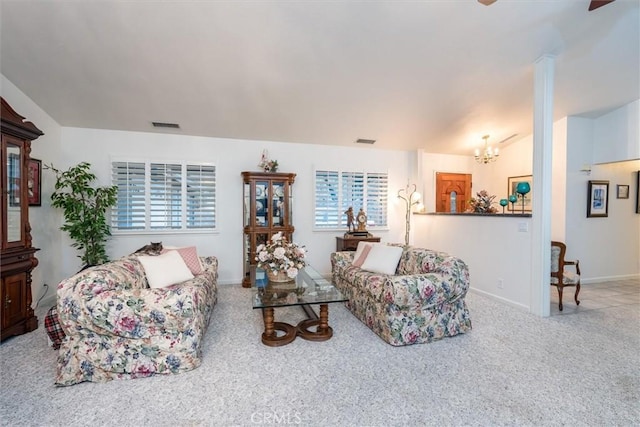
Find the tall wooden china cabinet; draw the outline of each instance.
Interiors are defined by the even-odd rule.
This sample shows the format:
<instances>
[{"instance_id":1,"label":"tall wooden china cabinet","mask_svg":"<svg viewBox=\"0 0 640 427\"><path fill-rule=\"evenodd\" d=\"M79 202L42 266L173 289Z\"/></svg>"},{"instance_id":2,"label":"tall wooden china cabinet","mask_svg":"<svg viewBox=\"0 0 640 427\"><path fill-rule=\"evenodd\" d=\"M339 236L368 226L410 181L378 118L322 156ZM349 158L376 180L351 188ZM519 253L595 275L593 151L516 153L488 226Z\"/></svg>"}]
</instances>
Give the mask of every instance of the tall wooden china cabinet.
<instances>
[{"instance_id":1,"label":"tall wooden china cabinet","mask_svg":"<svg viewBox=\"0 0 640 427\"><path fill-rule=\"evenodd\" d=\"M268 241L274 233L281 232L290 242L294 231L292 223L292 187L296 174L290 173L250 172L242 172L243 182L243 223L244 227L243 262L243 268L244 274L242 287L251 287L250 270L256 263L255 259L257 246Z\"/></svg>"},{"instance_id":2,"label":"tall wooden china cabinet","mask_svg":"<svg viewBox=\"0 0 640 427\"><path fill-rule=\"evenodd\" d=\"M0 269L1 282L0 287L0 341L14 335L18 335L35 330L39 324L32 308L31 271L39 264L34 254L38 249L32 247L31 229L28 214L28 166L31 148L31 141L44 134L32 123L27 121L13 110L5 100L1 98L1 178L2 194L1 198L2 208L1 220Z\"/></svg>"}]
</instances>

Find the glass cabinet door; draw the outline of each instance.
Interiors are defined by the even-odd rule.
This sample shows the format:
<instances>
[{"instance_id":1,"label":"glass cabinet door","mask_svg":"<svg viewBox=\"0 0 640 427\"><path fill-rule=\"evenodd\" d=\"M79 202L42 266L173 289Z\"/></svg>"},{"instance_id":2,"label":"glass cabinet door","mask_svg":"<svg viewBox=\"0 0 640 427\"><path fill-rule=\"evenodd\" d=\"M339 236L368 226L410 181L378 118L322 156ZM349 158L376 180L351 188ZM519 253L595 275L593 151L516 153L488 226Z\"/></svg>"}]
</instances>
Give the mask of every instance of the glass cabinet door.
<instances>
[{"instance_id":1,"label":"glass cabinet door","mask_svg":"<svg viewBox=\"0 0 640 427\"><path fill-rule=\"evenodd\" d=\"M255 196L256 224L254 225L268 227L269 225L269 200L268 196L269 192L269 181L256 181L255 188Z\"/></svg>"},{"instance_id":2,"label":"glass cabinet door","mask_svg":"<svg viewBox=\"0 0 640 427\"><path fill-rule=\"evenodd\" d=\"M22 209L26 202L22 197L21 178L22 150L20 146L15 144L7 143L6 148L6 160L7 164L6 171L6 194L5 207L7 214L6 244L22 241L22 226L21 222L22 214Z\"/></svg>"},{"instance_id":3,"label":"glass cabinet door","mask_svg":"<svg viewBox=\"0 0 640 427\"><path fill-rule=\"evenodd\" d=\"M271 197L273 207L272 212L272 223L274 227L280 227L284 226L286 222L285 217L286 214L285 209L285 182L273 182L272 185L272 199Z\"/></svg>"},{"instance_id":4,"label":"glass cabinet door","mask_svg":"<svg viewBox=\"0 0 640 427\"><path fill-rule=\"evenodd\" d=\"M250 189L251 187L250 183L245 183L244 186L243 209L243 224L245 227L250 225L251 211L251 199L250 194L251 196Z\"/></svg>"}]
</instances>

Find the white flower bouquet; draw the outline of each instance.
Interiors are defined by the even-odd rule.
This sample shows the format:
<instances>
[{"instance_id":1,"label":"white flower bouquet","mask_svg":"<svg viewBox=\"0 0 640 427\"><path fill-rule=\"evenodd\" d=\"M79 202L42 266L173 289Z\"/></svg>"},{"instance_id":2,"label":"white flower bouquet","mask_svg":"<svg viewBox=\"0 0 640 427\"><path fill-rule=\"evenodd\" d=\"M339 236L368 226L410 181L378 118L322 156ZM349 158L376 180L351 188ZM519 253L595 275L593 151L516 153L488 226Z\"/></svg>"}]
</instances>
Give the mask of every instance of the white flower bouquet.
<instances>
[{"instance_id":1,"label":"white flower bouquet","mask_svg":"<svg viewBox=\"0 0 640 427\"><path fill-rule=\"evenodd\" d=\"M269 274L276 275L279 273L285 273L288 278L292 279L296 277L300 269L304 268L306 264L305 260L306 252L305 248L287 240L282 234L282 232L278 232L265 244L260 244L256 250L256 254L257 267L263 269Z\"/></svg>"}]
</instances>

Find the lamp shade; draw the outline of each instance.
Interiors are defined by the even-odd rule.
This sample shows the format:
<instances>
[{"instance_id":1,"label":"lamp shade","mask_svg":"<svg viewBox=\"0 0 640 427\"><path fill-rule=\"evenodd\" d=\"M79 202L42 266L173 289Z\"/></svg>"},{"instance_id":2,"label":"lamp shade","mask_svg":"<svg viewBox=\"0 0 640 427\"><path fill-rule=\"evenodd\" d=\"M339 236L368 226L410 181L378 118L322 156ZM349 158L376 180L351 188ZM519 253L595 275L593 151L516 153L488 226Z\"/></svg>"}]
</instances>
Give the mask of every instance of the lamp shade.
<instances>
[{"instance_id":1,"label":"lamp shade","mask_svg":"<svg viewBox=\"0 0 640 427\"><path fill-rule=\"evenodd\" d=\"M519 182L517 185L516 189L517 193L521 194L522 195L526 194L530 192L530 184L527 182Z\"/></svg>"}]
</instances>

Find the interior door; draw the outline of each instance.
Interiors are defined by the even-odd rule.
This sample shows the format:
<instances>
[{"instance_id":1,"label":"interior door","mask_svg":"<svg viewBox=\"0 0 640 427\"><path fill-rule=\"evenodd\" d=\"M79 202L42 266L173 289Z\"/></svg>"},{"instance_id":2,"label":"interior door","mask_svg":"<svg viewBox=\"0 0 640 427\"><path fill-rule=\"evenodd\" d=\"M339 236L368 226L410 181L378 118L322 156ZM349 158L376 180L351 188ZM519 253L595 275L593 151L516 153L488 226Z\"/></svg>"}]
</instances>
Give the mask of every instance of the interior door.
<instances>
[{"instance_id":1,"label":"interior door","mask_svg":"<svg viewBox=\"0 0 640 427\"><path fill-rule=\"evenodd\" d=\"M468 201L471 197L471 174L450 173L444 172L436 172L436 212L443 212L460 213L466 210Z\"/></svg>"}]
</instances>

